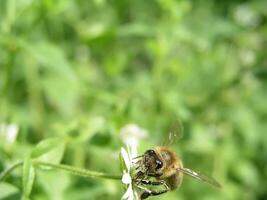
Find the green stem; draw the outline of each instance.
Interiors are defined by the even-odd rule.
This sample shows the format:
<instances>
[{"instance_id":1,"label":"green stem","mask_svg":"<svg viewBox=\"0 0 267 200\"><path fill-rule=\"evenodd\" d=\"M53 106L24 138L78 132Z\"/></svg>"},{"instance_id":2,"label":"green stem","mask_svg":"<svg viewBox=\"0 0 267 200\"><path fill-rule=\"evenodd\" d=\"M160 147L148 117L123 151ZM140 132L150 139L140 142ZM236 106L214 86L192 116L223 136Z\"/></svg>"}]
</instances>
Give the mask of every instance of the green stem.
<instances>
[{"instance_id":1,"label":"green stem","mask_svg":"<svg viewBox=\"0 0 267 200\"><path fill-rule=\"evenodd\" d=\"M14 164L6 170L1 174L0 175L0 182L4 180L12 171L18 167L22 166L23 162L24 161L19 161L21 162L18 162Z\"/></svg>"},{"instance_id":2,"label":"green stem","mask_svg":"<svg viewBox=\"0 0 267 200\"><path fill-rule=\"evenodd\" d=\"M101 178L112 179L117 180L121 180L121 175L115 175L99 172L83 169L70 166L61 164L55 164L44 162L38 161L34 161L34 164L38 166L38 165L41 166L50 167L56 169L60 169L66 171L75 175L86 177L90 177L90 178L94 177Z\"/></svg>"},{"instance_id":3,"label":"green stem","mask_svg":"<svg viewBox=\"0 0 267 200\"><path fill-rule=\"evenodd\" d=\"M58 169L66 171L72 174L84 177L95 178L103 178L117 180L121 180L121 175L115 175L99 172L83 169L70 166L61 164L55 164L44 162L39 161L35 160L36 161L32 161L35 166L44 167L49 167L54 169ZM12 171L18 167L22 166L23 162L21 161L17 163L16 163L9 168L0 175L0 182L4 180Z\"/></svg>"}]
</instances>

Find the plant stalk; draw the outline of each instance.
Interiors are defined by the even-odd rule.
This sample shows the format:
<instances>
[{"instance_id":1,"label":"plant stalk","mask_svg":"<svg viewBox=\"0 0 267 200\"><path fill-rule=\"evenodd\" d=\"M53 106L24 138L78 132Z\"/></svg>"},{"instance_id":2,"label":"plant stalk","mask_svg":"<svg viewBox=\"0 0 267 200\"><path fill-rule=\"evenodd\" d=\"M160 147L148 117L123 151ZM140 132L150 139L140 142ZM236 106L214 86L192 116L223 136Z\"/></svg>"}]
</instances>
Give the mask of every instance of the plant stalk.
<instances>
[{"instance_id":1,"label":"plant stalk","mask_svg":"<svg viewBox=\"0 0 267 200\"><path fill-rule=\"evenodd\" d=\"M117 180L121 180L121 175L114 175L101 172L93 171L85 169L78 168L66 165L60 164L56 164L45 162L34 160L33 159L33 164L38 167L48 167L50 168L63 170L75 175L76 175L89 178L103 178ZM4 180L13 170L23 165L23 161L21 161L14 164L6 170L1 174L0 175L0 182Z\"/></svg>"},{"instance_id":2,"label":"plant stalk","mask_svg":"<svg viewBox=\"0 0 267 200\"><path fill-rule=\"evenodd\" d=\"M63 170L75 175L92 178L103 178L117 180L121 180L122 176L120 175L114 175L101 172L93 171L85 169L79 168L74 167L62 164L55 164L44 162L38 161L34 161L34 165L46 167L50 167L51 168Z\"/></svg>"},{"instance_id":3,"label":"plant stalk","mask_svg":"<svg viewBox=\"0 0 267 200\"><path fill-rule=\"evenodd\" d=\"M12 165L2 173L0 175L0 182L4 180L13 170L21 166L22 166L23 162L24 161L20 161Z\"/></svg>"}]
</instances>

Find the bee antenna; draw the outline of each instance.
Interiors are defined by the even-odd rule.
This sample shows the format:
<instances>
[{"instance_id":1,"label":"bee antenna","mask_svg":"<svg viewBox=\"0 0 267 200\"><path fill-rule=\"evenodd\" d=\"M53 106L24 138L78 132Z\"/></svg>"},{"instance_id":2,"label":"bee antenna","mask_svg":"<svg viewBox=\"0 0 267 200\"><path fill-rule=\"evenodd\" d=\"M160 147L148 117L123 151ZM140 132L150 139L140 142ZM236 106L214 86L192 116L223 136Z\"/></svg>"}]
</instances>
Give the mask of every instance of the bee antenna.
<instances>
[{"instance_id":1,"label":"bee antenna","mask_svg":"<svg viewBox=\"0 0 267 200\"><path fill-rule=\"evenodd\" d=\"M144 156L145 155L142 155L132 158L132 160L135 160Z\"/></svg>"}]
</instances>

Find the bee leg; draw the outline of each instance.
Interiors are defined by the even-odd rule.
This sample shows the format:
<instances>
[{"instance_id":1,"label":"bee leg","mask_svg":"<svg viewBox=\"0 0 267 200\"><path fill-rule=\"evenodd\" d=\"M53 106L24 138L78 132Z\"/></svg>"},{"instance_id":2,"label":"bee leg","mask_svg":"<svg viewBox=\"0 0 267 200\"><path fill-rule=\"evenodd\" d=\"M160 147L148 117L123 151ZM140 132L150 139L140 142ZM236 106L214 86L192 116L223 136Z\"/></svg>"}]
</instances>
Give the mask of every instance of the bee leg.
<instances>
[{"instance_id":1,"label":"bee leg","mask_svg":"<svg viewBox=\"0 0 267 200\"><path fill-rule=\"evenodd\" d=\"M154 186L163 185L167 191L170 190L169 186L167 184L164 180L154 181L147 180L143 179L142 181L141 179L141 183L147 185L153 185Z\"/></svg>"},{"instance_id":2,"label":"bee leg","mask_svg":"<svg viewBox=\"0 0 267 200\"><path fill-rule=\"evenodd\" d=\"M166 184L165 181L161 180L162 181L156 181L144 180L145 179L141 180L141 183L147 185L165 185Z\"/></svg>"},{"instance_id":3,"label":"bee leg","mask_svg":"<svg viewBox=\"0 0 267 200\"><path fill-rule=\"evenodd\" d=\"M142 171L138 171L136 175L134 176L133 181L133 182L138 183L138 179L139 181L141 178L141 181L144 176L144 173Z\"/></svg>"},{"instance_id":4,"label":"bee leg","mask_svg":"<svg viewBox=\"0 0 267 200\"><path fill-rule=\"evenodd\" d=\"M151 196L155 196L160 195L169 191L168 189L160 191L147 190L142 193L140 199L142 200L146 199Z\"/></svg>"},{"instance_id":5,"label":"bee leg","mask_svg":"<svg viewBox=\"0 0 267 200\"><path fill-rule=\"evenodd\" d=\"M151 196L155 196L163 194L169 191L170 189L169 187L164 180L157 181L143 180L142 179L141 183L149 185L164 185L165 189L160 191L147 190L147 189L142 193L140 198L141 200L146 199Z\"/></svg>"},{"instance_id":6,"label":"bee leg","mask_svg":"<svg viewBox=\"0 0 267 200\"><path fill-rule=\"evenodd\" d=\"M159 172L155 173L148 173L147 176L154 177L159 177L163 175L163 173L162 172Z\"/></svg>"},{"instance_id":7,"label":"bee leg","mask_svg":"<svg viewBox=\"0 0 267 200\"><path fill-rule=\"evenodd\" d=\"M141 165L137 163L135 169L136 170L138 170L141 166Z\"/></svg>"}]
</instances>

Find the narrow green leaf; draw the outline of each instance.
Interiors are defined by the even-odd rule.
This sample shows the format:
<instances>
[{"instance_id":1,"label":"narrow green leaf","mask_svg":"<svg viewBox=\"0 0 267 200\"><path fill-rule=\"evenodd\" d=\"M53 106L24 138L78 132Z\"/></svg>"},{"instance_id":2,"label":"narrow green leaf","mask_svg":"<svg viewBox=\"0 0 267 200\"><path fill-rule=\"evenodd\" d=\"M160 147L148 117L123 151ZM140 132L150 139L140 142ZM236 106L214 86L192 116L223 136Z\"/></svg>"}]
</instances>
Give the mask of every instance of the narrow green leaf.
<instances>
[{"instance_id":1,"label":"narrow green leaf","mask_svg":"<svg viewBox=\"0 0 267 200\"><path fill-rule=\"evenodd\" d=\"M15 186L8 183L3 182L1 183L0 184L0 198L1 200L7 198L12 197L17 194L19 193L18 187L17 189Z\"/></svg>"},{"instance_id":2,"label":"narrow green leaf","mask_svg":"<svg viewBox=\"0 0 267 200\"><path fill-rule=\"evenodd\" d=\"M39 157L44 154L50 151L57 146L57 145L59 141L59 139L57 138L50 138L42 141L38 144L37 145L33 150L31 154L31 158L35 158Z\"/></svg>"},{"instance_id":3,"label":"narrow green leaf","mask_svg":"<svg viewBox=\"0 0 267 200\"><path fill-rule=\"evenodd\" d=\"M23 200L28 200L30 196L34 182L35 176L35 170L30 159L28 158L24 160L22 172L22 178L23 196Z\"/></svg>"},{"instance_id":4,"label":"narrow green leaf","mask_svg":"<svg viewBox=\"0 0 267 200\"><path fill-rule=\"evenodd\" d=\"M56 148L53 149L47 153L43 155L38 158L39 161L48 162L55 164L56 164L60 163L64 155L65 147L65 143L62 142L58 144Z\"/></svg>"},{"instance_id":5,"label":"narrow green leaf","mask_svg":"<svg viewBox=\"0 0 267 200\"><path fill-rule=\"evenodd\" d=\"M50 138L40 142L32 152L31 155L31 157L36 159L40 161L53 163L55 164L60 163L63 157L65 149L65 141L62 141L62 139L56 138Z\"/></svg>"}]
</instances>

